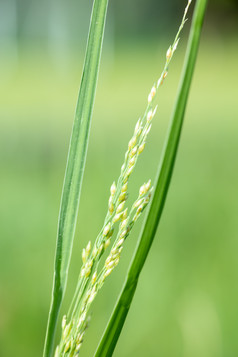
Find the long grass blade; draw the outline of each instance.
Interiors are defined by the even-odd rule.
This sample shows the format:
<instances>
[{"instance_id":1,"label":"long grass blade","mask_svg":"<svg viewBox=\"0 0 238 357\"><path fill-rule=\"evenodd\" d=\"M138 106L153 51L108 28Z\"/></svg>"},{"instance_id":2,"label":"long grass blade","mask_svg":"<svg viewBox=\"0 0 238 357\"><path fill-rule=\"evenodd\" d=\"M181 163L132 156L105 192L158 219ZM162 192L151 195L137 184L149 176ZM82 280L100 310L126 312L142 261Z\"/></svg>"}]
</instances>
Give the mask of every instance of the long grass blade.
<instances>
[{"instance_id":1,"label":"long grass blade","mask_svg":"<svg viewBox=\"0 0 238 357\"><path fill-rule=\"evenodd\" d=\"M82 182L85 165L91 119L94 101L100 61L104 31L108 0L94 0L84 66L79 93L69 150L60 208L57 238L57 243L55 260L54 281L51 305L49 314L47 330L44 351L44 357L51 357L53 348L55 332L59 311L66 287L68 271L71 255L76 223Z\"/></svg>"},{"instance_id":2,"label":"long grass blade","mask_svg":"<svg viewBox=\"0 0 238 357\"><path fill-rule=\"evenodd\" d=\"M181 132L188 95L196 60L201 32L206 6L207 0L197 0L191 27L188 45L183 72L179 88L176 102L169 129L167 138L158 172L156 186L152 202L143 227L141 236L131 263L127 277L111 317L94 356L95 357L109 357L112 355L119 337L126 318L135 292L139 277L154 238L163 209L173 170Z\"/></svg>"}]
</instances>

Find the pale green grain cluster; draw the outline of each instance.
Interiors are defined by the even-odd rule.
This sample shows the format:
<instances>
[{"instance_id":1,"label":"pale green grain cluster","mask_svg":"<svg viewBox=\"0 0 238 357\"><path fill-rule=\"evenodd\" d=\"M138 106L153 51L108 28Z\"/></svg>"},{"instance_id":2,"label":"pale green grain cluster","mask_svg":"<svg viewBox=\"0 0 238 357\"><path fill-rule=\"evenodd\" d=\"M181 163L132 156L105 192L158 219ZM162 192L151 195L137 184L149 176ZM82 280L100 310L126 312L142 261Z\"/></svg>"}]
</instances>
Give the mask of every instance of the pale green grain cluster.
<instances>
[{"instance_id":1,"label":"pale green grain cluster","mask_svg":"<svg viewBox=\"0 0 238 357\"><path fill-rule=\"evenodd\" d=\"M148 96L147 106L144 115L136 124L133 135L128 144L128 147L118 180L111 185L108 206L108 211L102 229L97 237L93 247L90 240L82 252L82 265L74 297L67 316L63 316L61 340L55 352L55 357L64 356L70 357L77 356L80 350L88 323L88 313L91 305L96 295L103 285L105 280L119 263L124 244L133 226L149 202L152 193L151 180L145 183L140 187L137 199L129 209L127 204L129 179L135 167L138 158L145 148L146 140L151 128L152 120L155 115L157 108L153 103L159 87L161 86L168 73L169 64L177 47L179 40L179 35L186 21L186 16L191 0L189 0L185 10L181 24L172 46L167 50L165 66L159 79L153 86ZM102 266L103 253L109 251ZM115 237L113 241L113 234Z\"/></svg>"},{"instance_id":2,"label":"pale green grain cluster","mask_svg":"<svg viewBox=\"0 0 238 357\"><path fill-rule=\"evenodd\" d=\"M129 143L125 158L117 184L114 181L110 189L110 195L108 203L108 210L103 227L97 238L93 247L90 241L82 251L82 265L78 282L74 298L69 311L68 317L64 316L62 322L62 334L60 343L56 350L55 356L75 356L80 349L85 331L87 326L87 316L89 308L97 293L103 285L105 280L119 263L120 257L123 247L124 242L128 236L133 226L149 202L152 193L151 180L143 184L140 188L137 198L130 209L127 207L128 189L128 182L136 163L137 159L144 149L147 136L151 127L151 121L157 109L146 111L144 118L146 120L138 120L132 137ZM111 246L109 253L105 260L103 267L99 268L99 264L102 260L102 254ZM117 233L112 245L112 238L117 227Z\"/></svg>"}]
</instances>

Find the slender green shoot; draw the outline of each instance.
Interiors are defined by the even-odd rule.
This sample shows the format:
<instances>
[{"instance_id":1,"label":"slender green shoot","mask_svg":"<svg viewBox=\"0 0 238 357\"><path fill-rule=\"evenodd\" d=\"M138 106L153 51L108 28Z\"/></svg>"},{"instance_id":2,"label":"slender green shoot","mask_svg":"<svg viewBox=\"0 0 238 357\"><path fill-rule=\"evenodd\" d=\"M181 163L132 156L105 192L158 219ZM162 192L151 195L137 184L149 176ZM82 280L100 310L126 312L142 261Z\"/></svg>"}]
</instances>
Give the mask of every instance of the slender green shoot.
<instances>
[{"instance_id":1,"label":"slender green shoot","mask_svg":"<svg viewBox=\"0 0 238 357\"><path fill-rule=\"evenodd\" d=\"M75 118L71 138L61 201L58 227L53 289L44 349L44 357L51 357L54 345L54 338L58 316L60 308L66 287L68 271L71 255L77 217L81 189L85 165L91 119L96 89L103 39L108 0L94 0L84 66L76 110Z\"/></svg>"},{"instance_id":2,"label":"slender green shoot","mask_svg":"<svg viewBox=\"0 0 238 357\"><path fill-rule=\"evenodd\" d=\"M94 357L109 357L112 355L119 337L129 310L137 285L140 273L142 269L154 238L163 209L174 165L180 137L184 116L188 96L196 59L207 0L197 0L193 18L183 72L179 88L176 102L169 129L167 138L159 167L154 194L149 211L144 224L141 235L123 287L111 317L95 354ZM168 49L167 56L172 50Z\"/></svg>"}]
</instances>

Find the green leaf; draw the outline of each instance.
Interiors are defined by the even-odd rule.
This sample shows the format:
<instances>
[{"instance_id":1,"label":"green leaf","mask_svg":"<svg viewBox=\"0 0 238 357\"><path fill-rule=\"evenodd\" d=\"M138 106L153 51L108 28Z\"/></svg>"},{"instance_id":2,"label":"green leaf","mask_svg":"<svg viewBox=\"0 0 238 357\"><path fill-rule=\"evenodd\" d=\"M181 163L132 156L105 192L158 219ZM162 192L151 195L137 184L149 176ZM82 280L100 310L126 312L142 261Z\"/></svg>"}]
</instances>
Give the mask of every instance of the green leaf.
<instances>
[{"instance_id":1,"label":"green leaf","mask_svg":"<svg viewBox=\"0 0 238 357\"><path fill-rule=\"evenodd\" d=\"M159 167L153 199L143 227L141 236L129 269L128 274L121 292L105 331L100 342L94 357L108 357L112 355L124 324L128 312L135 292L139 277L154 238L163 209L173 170L180 137L189 90L195 65L201 32L206 6L207 0L197 0L190 32L189 40L182 77L178 91L178 94L167 137Z\"/></svg>"},{"instance_id":2,"label":"green leaf","mask_svg":"<svg viewBox=\"0 0 238 357\"><path fill-rule=\"evenodd\" d=\"M78 211L79 201L86 158L91 119L96 89L103 39L108 0L94 0L85 59L83 72L78 99L69 150L60 208L58 228L56 254L55 259L54 282L45 343L44 352L44 357L51 357L54 345L54 338L59 311L66 287L68 271L70 261Z\"/></svg>"}]
</instances>

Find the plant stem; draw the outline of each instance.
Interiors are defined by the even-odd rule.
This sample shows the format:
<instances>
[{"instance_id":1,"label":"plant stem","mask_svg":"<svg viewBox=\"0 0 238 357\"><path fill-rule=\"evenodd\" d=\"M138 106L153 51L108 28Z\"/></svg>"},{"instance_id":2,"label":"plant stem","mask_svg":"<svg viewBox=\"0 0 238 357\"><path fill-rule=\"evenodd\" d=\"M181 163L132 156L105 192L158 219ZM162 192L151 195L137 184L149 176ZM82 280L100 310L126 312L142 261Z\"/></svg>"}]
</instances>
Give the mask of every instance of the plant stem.
<instances>
[{"instance_id":1,"label":"plant stem","mask_svg":"<svg viewBox=\"0 0 238 357\"><path fill-rule=\"evenodd\" d=\"M178 91L178 94L167 137L159 167L153 199L143 227L141 236L139 241L133 258L122 290L102 338L96 351L94 357L110 357L113 353L129 310L137 285L140 273L143 267L153 241L163 209L169 186L173 170L179 142L189 90L195 65L198 49L202 26L204 18L207 0L197 0L192 23L182 77Z\"/></svg>"}]
</instances>

